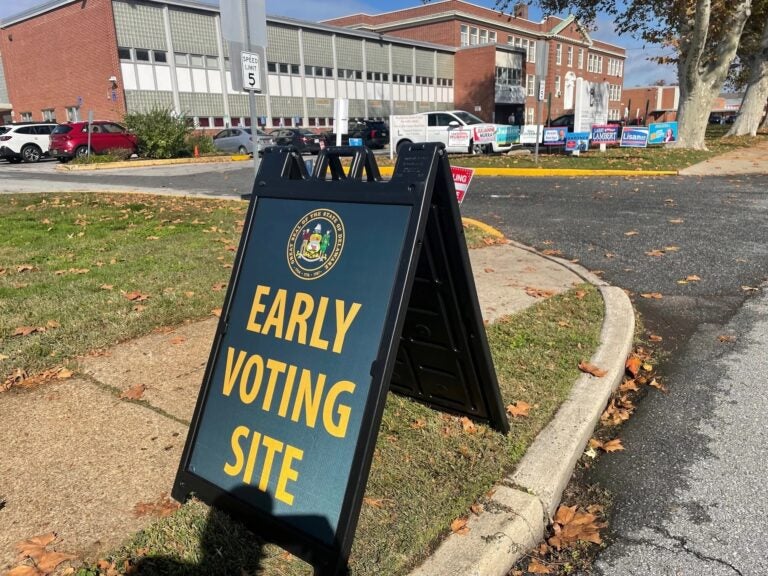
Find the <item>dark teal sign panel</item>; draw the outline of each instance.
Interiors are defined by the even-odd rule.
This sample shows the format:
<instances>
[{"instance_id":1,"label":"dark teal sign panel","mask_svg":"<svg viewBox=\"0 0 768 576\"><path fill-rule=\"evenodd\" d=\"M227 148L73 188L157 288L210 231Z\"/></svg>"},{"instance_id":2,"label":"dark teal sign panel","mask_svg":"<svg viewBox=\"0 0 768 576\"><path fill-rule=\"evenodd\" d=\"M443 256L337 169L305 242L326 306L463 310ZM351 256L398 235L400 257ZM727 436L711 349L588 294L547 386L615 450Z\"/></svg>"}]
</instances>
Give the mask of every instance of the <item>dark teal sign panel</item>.
<instances>
[{"instance_id":1,"label":"dark teal sign panel","mask_svg":"<svg viewBox=\"0 0 768 576\"><path fill-rule=\"evenodd\" d=\"M189 471L228 492L236 492L248 503L331 546L338 526L367 399L370 393L372 364L377 357L412 206L260 198L257 203L251 234L245 243L240 273L233 288L226 330L221 338L189 462Z\"/></svg>"}]
</instances>

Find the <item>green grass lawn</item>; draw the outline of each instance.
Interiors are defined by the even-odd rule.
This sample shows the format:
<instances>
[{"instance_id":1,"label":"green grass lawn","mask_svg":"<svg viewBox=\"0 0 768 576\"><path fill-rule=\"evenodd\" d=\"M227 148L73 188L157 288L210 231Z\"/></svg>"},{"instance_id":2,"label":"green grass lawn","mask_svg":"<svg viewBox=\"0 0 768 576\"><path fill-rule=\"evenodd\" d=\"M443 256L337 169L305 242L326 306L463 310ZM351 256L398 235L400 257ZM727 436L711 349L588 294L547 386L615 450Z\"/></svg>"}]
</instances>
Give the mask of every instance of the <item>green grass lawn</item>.
<instances>
[{"instance_id":1,"label":"green grass lawn","mask_svg":"<svg viewBox=\"0 0 768 576\"><path fill-rule=\"evenodd\" d=\"M34 195L0 196L4 232L0 242L0 372L6 383L67 363L78 356L169 326L209 316L222 303L246 206L244 202L133 195L83 194ZM597 345L603 310L601 295L591 286L582 286L563 295L544 300L525 311L488 326L487 332L505 405L523 400L532 406L529 416L512 419L510 433L504 436L483 425L472 426L458 418L392 394L388 396L351 559L353 575L403 574L427 555L447 532L452 520L462 515L514 466L538 432L549 421L579 375L578 362L591 356ZM260 548L242 527L194 500L136 536L112 557L121 571L127 561L144 563L142 574L252 574L258 567L263 574L309 574L309 566L273 547ZM483 236L470 226L466 231L471 244L484 245ZM108 573L94 566L80 569L80 576Z\"/></svg>"},{"instance_id":2,"label":"green grass lawn","mask_svg":"<svg viewBox=\"0 0 768 576\"><path fill-rule=\"evenodd\" d=\"M577 157L564 154L560 148L540 146L538 164L533 155L509 156L502 154L476 156L470 155L450 154L450 160L452 164L469 167L524 168L605 170L676 171L705 160L716 155L753 144L758 141L765 140L768 136L723 138L729 126L710 126L707 131L707 142L708 150L686 150L663 146L653 146L646 148L622 148L610 145L604 153L595 147ZM377 160L381 166L392 164L387 157L378 156Z\"/></svg>"}]
</instances>

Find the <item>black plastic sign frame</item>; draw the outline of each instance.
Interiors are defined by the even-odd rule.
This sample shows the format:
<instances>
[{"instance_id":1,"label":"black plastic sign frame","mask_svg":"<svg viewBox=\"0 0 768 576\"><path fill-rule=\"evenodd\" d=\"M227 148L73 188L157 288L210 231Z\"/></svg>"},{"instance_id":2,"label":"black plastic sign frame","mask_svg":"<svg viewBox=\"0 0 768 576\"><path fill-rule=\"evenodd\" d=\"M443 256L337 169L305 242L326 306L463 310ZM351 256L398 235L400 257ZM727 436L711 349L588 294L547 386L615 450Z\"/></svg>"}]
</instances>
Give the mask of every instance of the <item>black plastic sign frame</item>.
<instances>
[{"instance_id":1,"label":"black plastic sign frame","mask_svg":"<svg viewBox=\"0 0 768 576\"><path fill-rule=\"evenodd\" d=\"M292 147L266 148L250 203L227 294L173 490L175 499L184 501L192 494L238 518L265 540L276 543L314 565L318 576L345 574L389 385L422 401L485 420L504 433L508 427L480 316L450 170L442 144L413 144L400 151L392 179L382 182L371 152L361 148L331 148L321 152L311 176ZM352 156L350 171L346 174L338 158Z\"/></svg>"}]
</instances>

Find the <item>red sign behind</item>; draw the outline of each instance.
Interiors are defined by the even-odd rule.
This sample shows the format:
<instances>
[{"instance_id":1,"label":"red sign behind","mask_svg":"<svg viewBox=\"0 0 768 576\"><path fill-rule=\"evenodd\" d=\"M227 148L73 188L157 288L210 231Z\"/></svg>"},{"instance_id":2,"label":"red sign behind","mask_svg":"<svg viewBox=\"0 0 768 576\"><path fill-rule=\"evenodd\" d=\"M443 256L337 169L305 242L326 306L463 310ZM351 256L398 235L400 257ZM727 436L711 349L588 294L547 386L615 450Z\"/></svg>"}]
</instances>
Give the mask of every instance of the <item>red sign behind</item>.
<instances>
[{"instance_id":1,"label":"red sign behind","mask_svg":"<svg viewBox=\"0 0 768 576\"><path fill-rule=\"evenodd\" d=\"M451 170L455 186L457 199L460 205L462 203L474 173L474 169L454 166L451 166Z\"/></svg>"}]
</instances>

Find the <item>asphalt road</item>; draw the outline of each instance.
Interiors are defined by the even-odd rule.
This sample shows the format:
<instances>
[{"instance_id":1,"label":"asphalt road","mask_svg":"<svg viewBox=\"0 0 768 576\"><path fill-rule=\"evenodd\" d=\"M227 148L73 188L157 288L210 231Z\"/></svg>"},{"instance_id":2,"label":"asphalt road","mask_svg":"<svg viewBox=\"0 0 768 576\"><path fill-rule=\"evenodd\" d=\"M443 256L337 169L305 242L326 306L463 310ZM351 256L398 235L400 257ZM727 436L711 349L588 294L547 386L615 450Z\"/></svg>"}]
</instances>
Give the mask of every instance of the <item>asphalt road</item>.
<instances>
[{"instance_id":1,"label":"asphalt road","mask_svg":"<svg viewBox=\"0 0 768 576\"><path fill-rule=\"evenodd\" d=\"M759 288L768 274L768 177L755 177L481 180L473 183L461 212L495 225L509 237L541 249L557 250L629 292L647 330L662 336L660 371L670 393L648 393L634 416L620 431L626 451L603 456L587 479L608 489L616 498L609 546L599 557L594 573L609 576L714 576L735 574L763 576L768 573L768 558L764 544L768 535L768 491L765 487L768 465L765 455L768 432L764 422L768 401L765 393L768 343L768 299ZM661 299L642 298L641 293L661 293ZM701 279L679 285L678 281L694 275Z\"/></svg>"},{"instance_id":2,"label":"asphalt road","mask_svg":"<svg viewBox=\"0 0 768 576\"><path fill-rule=\"evenodd\" d=\"M662 335L660 373L670 393L649 393L620 432L626 451L602 457L588 479L610 489L615 499L609 547L600 555L595 572L607 576L689 576L738 574L760 576L768 575L768 556L763 545L768 537L768 495L766 491L768 430L763 419L768 410L766 379L768 339L768 300L761 287L768 274L768 176L743 177L474 179L461 212L497 227L509 237L542 250L555 250L629 291L647 331ZM252 165L233 164L155 168L143 171L56 173L50 161L34 165L0 165L0 192L60 190L127 190L139 188L178 194L237 195L251 191ZM659 293L662 298L648 299L640 294ZM677 283L692 275L701 279Z\"/></svg>"}]
</instances>

